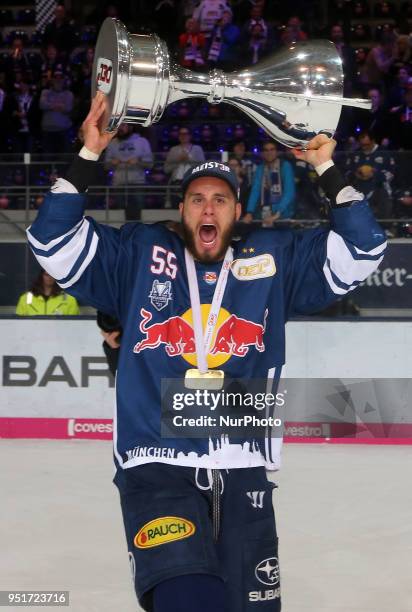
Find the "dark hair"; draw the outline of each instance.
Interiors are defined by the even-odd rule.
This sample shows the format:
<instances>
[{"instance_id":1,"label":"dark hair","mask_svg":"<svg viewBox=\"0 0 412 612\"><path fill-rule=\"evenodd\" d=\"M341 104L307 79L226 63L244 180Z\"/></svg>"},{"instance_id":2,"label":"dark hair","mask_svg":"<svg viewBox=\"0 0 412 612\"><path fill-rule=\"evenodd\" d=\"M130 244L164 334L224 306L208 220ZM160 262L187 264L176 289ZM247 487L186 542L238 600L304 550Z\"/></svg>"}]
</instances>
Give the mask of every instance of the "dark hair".
<instances>
[{"instance_id":1,"label":"dark hair","mask_svg":"<svg viewBox=\"0 0 412 612\"><path fill-rule=\"evenodd\" d=\"M43 276L44 270L42 270L35 279L30 289L31 293L36 296L44 295L43 280ZM51 292L50 297L54 297L64 292L59 286L55 280Z\"/></svg>"},{"instance_id":2,"label":"dark hair","mask_svg":"<svg viewBox=\"0 0 412 612\"><path fill-rule=\"evenodd\" d=\"M268 145L275 145L276 149L279 149L278 144L275 140L271 139L267 139L263 141L262 146L262 151L264 147Z\"/></svg>"},{"instance_id":3,"label":"dark hair","mask_svg":"<svg viewBox=\"0 0 412 612\"><path fill-rule=\"evenodd\" d=\"M358 139L359 139L366 136L368 137L372 140L376 142L376 136L372 130L368 129L363 129L358 135Z\"/></svg>"},{"instance_id":4,"label":"dark hair","mask_svg":"<svg viewBox=\"0 0 412 612\"><path fill-rule=\"evenodd\" d=\"M369 93L371 91L376 91L382 96L383 96L383 92L381 88L378 86L373 86L373 85L369 87L368 88L367 92Z\"/></svg>"}]
</instances>

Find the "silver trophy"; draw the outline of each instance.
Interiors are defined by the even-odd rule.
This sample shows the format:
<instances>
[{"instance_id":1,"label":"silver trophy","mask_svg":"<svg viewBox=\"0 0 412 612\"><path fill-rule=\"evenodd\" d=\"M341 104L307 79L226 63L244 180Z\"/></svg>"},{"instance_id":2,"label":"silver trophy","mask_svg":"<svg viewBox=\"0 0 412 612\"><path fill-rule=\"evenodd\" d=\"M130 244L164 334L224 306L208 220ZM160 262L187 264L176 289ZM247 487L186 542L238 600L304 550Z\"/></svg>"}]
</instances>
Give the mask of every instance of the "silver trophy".
<instances>
[{"instance_id":1,"label":"silver trophy","mask_svg":"<svg viewBox=\"0 0 412 612\"><path fill-rule=\"evenodd\" d=\"M168 105L186 98L203 98L212 104L227 103L243 111L271 136L284 145L290 147L305 147L308 141L321 132L332 138L337 126L343 105L367 109L372 106L369 100L344 98L342 61L333 43L325 40L312 40L307 42L295 43L265 59L252 67L229 73L216 69L206 73L194 72L171 62L166 44L156 35L131 34L119 20L107 18L102 25L96 44L92 86L92 96L99 90L106 94L106 110L103 122L103 129L108 132L115 131L122 122L147 126L159 121Z\"/></svg>"}]
</instances>

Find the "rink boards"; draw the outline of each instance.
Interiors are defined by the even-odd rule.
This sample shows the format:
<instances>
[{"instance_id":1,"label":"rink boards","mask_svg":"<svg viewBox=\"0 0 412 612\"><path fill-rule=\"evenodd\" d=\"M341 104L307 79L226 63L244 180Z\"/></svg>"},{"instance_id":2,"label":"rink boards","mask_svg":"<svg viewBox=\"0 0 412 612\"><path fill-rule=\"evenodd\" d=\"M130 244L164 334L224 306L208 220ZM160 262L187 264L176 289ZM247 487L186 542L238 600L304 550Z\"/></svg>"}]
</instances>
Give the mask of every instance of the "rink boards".
<instances>
[{"instance_id":1,"label":"rink boards","mask_svg":"<svg viewBox=\"0 0 412 612\"><path fill-rule=\"evenodd\" d=\"M0 319L0 373L2 384L0 391L0 438L111 439L113 430L112 419L115 395L113 378L108 370L102 347L102 339L94 320L64 319L15 319ZM309 420L293 413L286 416L285 441L315 441L387 443L412 443L411 381L412 363L412 321L331 321L303 320L287 323L287 364L283 371L283 377L298 379L328 379L336 381L375 380L374 393L380 392L380 404L377 410L372 397L369 403L372 407L364 417L356 418L354 434L345 437L345 429L339 419L329 419L327 423L320 418Z\"/></svg>"}]
</instances>

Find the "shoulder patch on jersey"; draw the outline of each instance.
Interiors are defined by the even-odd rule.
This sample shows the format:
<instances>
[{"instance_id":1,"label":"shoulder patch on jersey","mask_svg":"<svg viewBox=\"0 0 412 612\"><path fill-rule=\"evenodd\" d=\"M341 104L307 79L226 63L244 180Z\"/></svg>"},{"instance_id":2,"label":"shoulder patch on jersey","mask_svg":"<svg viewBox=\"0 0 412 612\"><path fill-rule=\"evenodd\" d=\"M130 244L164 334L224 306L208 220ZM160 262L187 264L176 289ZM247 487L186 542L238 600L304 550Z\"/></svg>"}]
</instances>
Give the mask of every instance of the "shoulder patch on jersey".
<instances>
[{"instance_id":1,"label":"shoulder patch on jersey","mask_svg":"<svg viewBox=\"0 0 412 612\"><path fill-rule=\"evenodd\" d=\"M156 309L156 310L160 311L167 306L169 302L173 299L172 294L172 290L171 281L160 282L157 278L153 282L151 290L149 296L151 303Z\"/></svg>"},{"instance_id":2,"label":"shoulder patch on jersey","mask_svg":"<svg viewBox=\"0 0 412 612\"><path fill-rule=\"evenodd\" d=\"M268 253L265 253L257 256L243 259L237 259L232 262L231 269L232 273L238 280L245 281L260 279L276 275L276 267L274 259L272 255Z\"/></svg>"},{"instance_id":3,"label":"shoulder patch on jersey","mask_svg":"<svg viewBox=\"0 0 412 612\"><path fill-rule=\"evenodd\" d=\"M208 284L211 285L216 284L217 280L217 273L213 271L206 271L203 276L203 280Z\"/></svg>"}]
</instances>

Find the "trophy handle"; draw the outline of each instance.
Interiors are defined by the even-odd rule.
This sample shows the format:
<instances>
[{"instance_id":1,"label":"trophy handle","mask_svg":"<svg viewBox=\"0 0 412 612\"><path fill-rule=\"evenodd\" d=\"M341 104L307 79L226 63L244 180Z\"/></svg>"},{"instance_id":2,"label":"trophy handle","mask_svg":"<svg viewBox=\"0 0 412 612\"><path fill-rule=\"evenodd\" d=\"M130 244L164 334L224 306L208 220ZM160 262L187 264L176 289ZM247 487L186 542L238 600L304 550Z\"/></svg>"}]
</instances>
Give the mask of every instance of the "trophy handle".
<instances>
[{"instance_id":1,"label":"trophy handle","mask_svg":"<svg viewBox=\"0 0 412 612\"><path fill-rule=\"evenodd\" d=\"M288 147L305 146L308 140L321 133L332 137L338 125L342 107L351 106L367 110L371 108L370 100L343 98L343 77L342 62L332 42L321 40L293 45L274 54L251 68L227 74L220 70L213 70L208 74L198 73L173 65L170 70L168 104L184 98L197 97L203 98L212 104L227 103L241 110L275 139Z\"/></svg>"}]
</instances>

